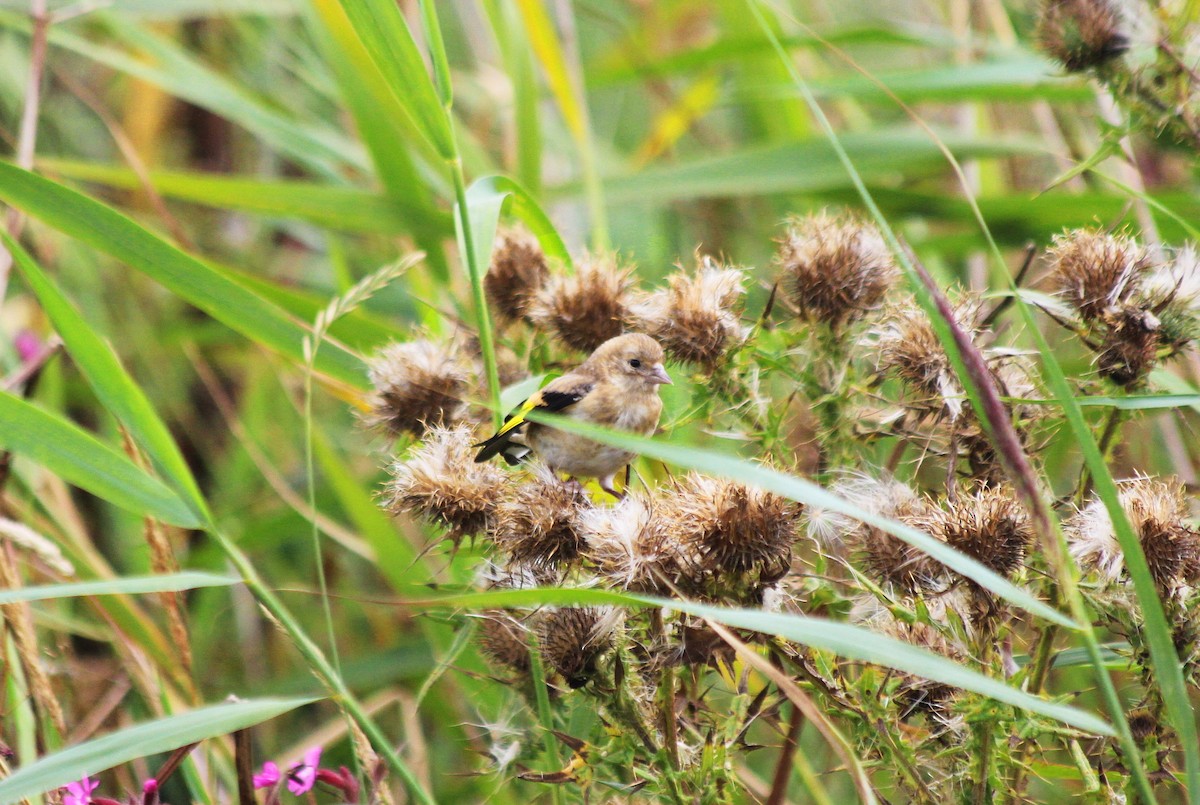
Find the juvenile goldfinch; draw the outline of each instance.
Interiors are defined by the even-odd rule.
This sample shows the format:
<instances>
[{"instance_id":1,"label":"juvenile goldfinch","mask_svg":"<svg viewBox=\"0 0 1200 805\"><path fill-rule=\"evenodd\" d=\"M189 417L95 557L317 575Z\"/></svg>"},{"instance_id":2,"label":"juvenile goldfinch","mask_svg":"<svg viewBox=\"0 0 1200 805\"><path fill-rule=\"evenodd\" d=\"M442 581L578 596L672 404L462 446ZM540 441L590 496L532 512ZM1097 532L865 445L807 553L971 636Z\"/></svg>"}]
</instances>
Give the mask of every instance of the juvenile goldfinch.
<instances>
[{"instance_id":1,"label":"juvenile goldfinch","mask_svg":"<svg viewBox=\"0 0 1200 805\"><path fill-rule=\"evenodd\" d=\"M640 334L628 334L615 337L601 344L584 363L572 371L552 381L519 406L492 437L476 446L482 448L474 460L481 463L501 453L510 464L516 464L532 451L553 471L565 473L569 478L597 478L602 489L616 497L622 497L613 488L614 475L634 459L634 453L600 444L587 438L525 420L529 412L559 412L576 420L643 435L651 435L657 427L662 409L658 386L673 383L663 367L664 353L662 347L650 337Z\"/></svg>"}]
</instances>

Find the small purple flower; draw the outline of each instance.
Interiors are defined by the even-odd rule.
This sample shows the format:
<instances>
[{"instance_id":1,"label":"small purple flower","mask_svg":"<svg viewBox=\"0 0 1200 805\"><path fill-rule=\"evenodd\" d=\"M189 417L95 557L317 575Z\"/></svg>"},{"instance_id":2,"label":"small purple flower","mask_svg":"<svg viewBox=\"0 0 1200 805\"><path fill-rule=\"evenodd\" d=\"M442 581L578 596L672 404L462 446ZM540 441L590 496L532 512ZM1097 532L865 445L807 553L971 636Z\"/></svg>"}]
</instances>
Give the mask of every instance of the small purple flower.
<instances>
[{"instance_id":1,"label":"small purple flower","mask_svg":"<svg viewBox=\"0 0 1200 805\"><path fill-rule=\"evenodd\" d=\"M67 794L64 796L63 805L90 805L92 801L91 793L98 787L100 781L92 781L86 774L80 781L69 783L66 787Z\"/></svg>"},{"instance_id":2,"label":"small purple flower","mask_svg":"<svg viewBox=\"0 0 1200 805\"><path fill-rule=\"evenodd\" d=\"M257 789L270 787L278 783L280 776L278 765L271 761L267 761L263 765L261 773L253 775L252 779L254 788Z\"/></svg>"},{"instance_id":3,"label":"small purple flower","mask_svg":"<svg viewBox=\"0 0 1200 805\"><path fill-rule=\"evenodd\" d=\"M322 750L320 746L311 748L305 755L302 762L291 767L288 774L287 787L291 793L298 796L311 790L315 783Z\"/></svg>"},{"instance_id":4,"label":"small purple flower","mask_svg":"<svg viewBox=\"0 0 1200 805\"><path fill-rule=\"evenodd\" d=\"M22 363L24 364L32 362L41 350L43 345L41 340L36 334L29 330L20 330L13 339L14 346Z\"/></svg>"}]
</instances>

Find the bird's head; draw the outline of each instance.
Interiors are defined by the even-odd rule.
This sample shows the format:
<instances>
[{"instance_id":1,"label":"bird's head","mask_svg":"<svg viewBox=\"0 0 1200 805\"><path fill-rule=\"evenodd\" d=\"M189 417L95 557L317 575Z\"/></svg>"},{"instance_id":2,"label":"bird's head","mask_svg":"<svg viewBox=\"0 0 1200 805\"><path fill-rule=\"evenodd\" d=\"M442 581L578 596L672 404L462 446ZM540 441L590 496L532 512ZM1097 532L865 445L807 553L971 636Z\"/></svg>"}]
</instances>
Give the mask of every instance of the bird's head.
<instances>
[{"instance_id":1,"label":"bird's head","mask_svg":"<svg viewBox=\"0 0 1200 805\"><path fill-rule=\"evenodd\" d=\"M663 366L664 354L662 347L653 339L646 335L634 333L615 337L601 344L588 360L597 370L630 386L653 389L660 385L673 383Z\"/></svg>"}]
</instances>

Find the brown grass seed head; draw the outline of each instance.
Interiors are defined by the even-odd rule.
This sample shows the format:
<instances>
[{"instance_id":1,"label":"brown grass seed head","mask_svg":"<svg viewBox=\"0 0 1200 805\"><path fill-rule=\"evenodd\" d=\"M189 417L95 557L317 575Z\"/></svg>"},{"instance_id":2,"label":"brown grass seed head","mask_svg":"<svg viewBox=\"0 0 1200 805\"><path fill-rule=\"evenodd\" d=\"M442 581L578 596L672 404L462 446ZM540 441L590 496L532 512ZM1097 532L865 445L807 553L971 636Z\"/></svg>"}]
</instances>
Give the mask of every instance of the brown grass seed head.
<instances>
[{"instance_id":1,"label":"brown grass seed head","mask_svg":"<svg viewBox=\"0 0 1200 805\"><path fill-rule=\"evenodd\" d=\"M661 515L668 530L674 532L685 549L696 555L701 568L711 575L757 571L764 581L772 582L786 574L790 567L792 545L796 540L802 506L781 496L734 481L709 477L692 472L688 474L671 493L663 498Z\"/></svg>"},{"instance_id":2,"label":"brown grass seed head","mask_svg":"<svg viewBox=\"0 0 1200 805\"><path fill-rule=\"evenodd\" d=\"M594 565L596 572L617 588L637 592L670 595L674 586L688 592L695 589L700 570L679 541L677 536L656 513L657 503L648 491L632 490L614 506L596 506L583 511L579 518L579 526L585 541L584 556Z\"/></svg>"},{"instance_id":3,"label":"brown grass seed head","mask_svg":"<svg viewBox=\"0 0 1200 805\"><path fill-rule=\"evenodd\" d=\"M1100 322L1109 310L1137 294L1150 266L1145 250L1130 236L1109 234L1101 231L1078 229L1055 235L1048 253L1052 266L1049 278L1050 289L1077 311L1082 320L1089 323Z\"/></svg>"},{"instance_id":4,"label":"brown grass seed head","mask_svg":"<svg viewBox=\"0 0 1200 805\"><path fill-rule=\"evenodd\" d=\"M565 484L543 465L535 464L530 479L516 486L510 495L496 506L494 527L491 534L496 545L516 562L536 567L550 566L575 561L583 545L583 537L577 524L582 511L592 507L586 494L579 486Z\"/></svg>"},{"instance_id":5,"label":"brown grass seed head","mask_svg":"<svg viewBox=\"0 0 1200 805\"><path fill-rule=\"evenodd\" d=\"M1130 39L1120 6L1113 0L1043 0L1036 33L1038 42L1042 49L1072 72L1078 72L1101 66L1122 55L1129 49Z\"/></svg>"},{"instance_id":6,"label":"brown grass seed head","mask_svg":"<svg viewBox=\"0 0 1200 805\"><path fill-rule=\"evenodd\" d=\"M548 612L538 622L536 628L541 654L547 668L560 674L572 688L581 688L595 676L598 659L613 646L615 634L624 621L621 610L610 607L569 607Z\"/></svg>"}]
</instances>

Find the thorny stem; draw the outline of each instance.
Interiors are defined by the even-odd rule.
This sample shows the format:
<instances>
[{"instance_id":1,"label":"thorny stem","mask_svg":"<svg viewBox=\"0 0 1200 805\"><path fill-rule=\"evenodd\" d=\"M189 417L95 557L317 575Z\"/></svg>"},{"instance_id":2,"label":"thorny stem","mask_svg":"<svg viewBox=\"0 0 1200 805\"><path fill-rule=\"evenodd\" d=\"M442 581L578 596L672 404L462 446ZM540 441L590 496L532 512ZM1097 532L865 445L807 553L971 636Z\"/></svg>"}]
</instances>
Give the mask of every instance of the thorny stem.
<instances>
[{"instance_id":1,"label":"thorny stem","mask_svg":"<svg viewBox=\"0 0 1200 805\"><path fill-rule=\"evenodd\" d=\"M990 719L982 719L977 729L979 763L978 776L975 782L973 802L978 803L988 803L989 780L992 756L992 733L994 721ZM991 658L990 641L984 640L980 648L981 652L980 664L982 673L987 673Z\"/></svg>"},{"instance_id":2,"label":"thorny stem","mask_svg":"<svg viewBox=\"0 0 1200 805\"><path fill-rule=\"evenodd\" d=\"M542 727L543 737L543 748L548 761L552 763L555 770L561 768L561 758L554 734L554 723L546 677L537 636L531 629L528 634L530 658L530 677L533 685L538 717ZM562 804L562 796L559 787L555 786L552 790L553 801L558 805Z\"/></svg>"},{"instance_id":3,"label":"thorny stem","mask_svg":"<svg viewBox=\"0 0 1200 805\"><path fill-rule=\"evenodd\" d=\"M1108 459L1109 452L1124 416L1124 412L1118 408L1112 408L1106 419L1104 429L1098 442L1098 448L1103 458ZM1082 470L1077 495L1077 503L1082 504L1092 492L1093 479L1085 464Z\"/></svg>"},{"instance_id":4,"label":"thorny stem","mask_svg":"<svg viewBox=\"0 0 1200 805\"><path fill-rule=\"evenodd\" d=\"M659 686L660 709L664 741L668 759L674 772L680 770L680 760L678 750L678 731L675 712L676 680L673 667L668 665L662 670ZM661 609L653 609L650 616L652 633L657 641L666 639Z\"/></svg>"}]
</instances>

